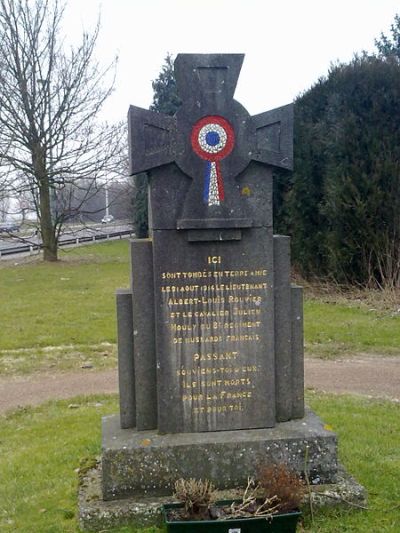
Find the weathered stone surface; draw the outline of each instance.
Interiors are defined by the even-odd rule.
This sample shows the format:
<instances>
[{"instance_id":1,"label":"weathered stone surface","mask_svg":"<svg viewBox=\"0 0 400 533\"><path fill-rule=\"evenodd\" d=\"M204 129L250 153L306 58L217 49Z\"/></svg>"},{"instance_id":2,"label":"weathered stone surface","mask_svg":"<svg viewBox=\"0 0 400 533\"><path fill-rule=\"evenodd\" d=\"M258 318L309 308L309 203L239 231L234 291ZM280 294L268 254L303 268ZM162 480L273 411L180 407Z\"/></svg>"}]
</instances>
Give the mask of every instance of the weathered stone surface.
<instances>
[{"instance_id":1,"label":"weathered stone surface","mask_svg":"<svg viewBox=\"0 0 400 533\"><path fill-rule=\"evenodd\" d=\"M121 428L135 427L136 417L135 390L134 358L133 357L133 330L132 307L132 293L130 289L117 289L116 294L117 318L118 367L120 409L120 416Z\"/></svg>"},{"instance_id":2,"label":"weathered stone surface","mask_svg":"<svg viewBox=\"0 0 400 533\"><path fill-rule=\"evenodd\" d=\"M102 491L101 487L102 477L101 464L98 467L88 471L80 479L78 496L79 518L79 525L81 530L86 531L106 531L110 528L132 524L138 527L161 526L162 521L161 510L162 506L165 502L165 498L154 496L127 498L122 500L106 501L102 500Z\"/></svg>"},{"instance_id":3,"label":"weathered stone surface","mask_svg":"<svg viewBox=\"0 0 400 533\"><path fill-rule=\"evenodd\" d=\"M173 161L175 156L176 132L176 121L174 117L171 117L134 106L130 106L128 114L128 122L129 146L134 148L131 154L130 163L130 171L132 175L158 166L167 164Z\"/></svg>"},{"instance_id":4,"label":"weathered stone surface","mask_svg":"<svg viewBox=\"0 0 400 533\"><path fill-rule=\"evenodd\" d=\"M120 500L106 501L102 500L101 485L102 472L100 466L86 473L81 480L79 490L79 524L81 529L85 531L103 531L108 528L126 525L132 525L138 527L160 526L162 519L161 509L163 504L175 502L172 495L162 496L132 496ZM336 483L330 484L310 485L310 493L305 495L302 508L305 513L309 508L311 500L314 511L321 507L338 506L350 508L365 508L367 504L367 495L365 489L360 485L339 464ZM241 489L217 491L217 499L221 500L239 498L243 495L243 486Z\"/></svg>"},{"instance_id":5,"label":"weathered stone surface","mask_svg":"<svg viewBox=\"0 0 400 533\"><path fill-rule=\"evenodd\" d=\"M283 422L291 419L292 415L292 371L291 362L292 360L291 309L290 264L290 237L279 235L274 235L274 300L275 345L275 376L276 386L275 390L276 404L276 421Z\"/></svg>"},{"instance_id":6,"label":"weathered stone surface","mask_svg":"<svg viewBox=\"0 0 400 533\"><path fill-rule=\"evenodd\" d=\"M133 298L133 324L135 379L136 413L136 422L135 427L139 430L153 429L157 427L157 388L154 307L153 262L153 256L152 243L150 239L131 240L131 282Z\"/></svg>"},{"instance_id":7,"label":"weathered stone surface","mask_svg":"<svg viewBox=\"0 0 400 533\"><path fill-rule=\"evenodd\" d=\"M332 484L311 485L311 495L305 497L304 504L310 504L310 499L314 508L325 507L339 507L353 509L367 509L368 495L366 489L355 480L352 476L348 474L344 467L339 462L336 483Z\"/></svg>"},{"instance_id":8,"label":"weathered stone surface","mask_svg":"<svg viewBox=\"0 0 400 533\"><path fill-rule=\"evenodd\" d=\"M270 289L272 282L272 234L265 229L254 229L248 234L243 230L243 240L187 243L185 233L153 231L158 360L158 376L159 414L158 427L161 433L172 433L270 427L275 424L273 345L273 296ZM175 253L168 253L174 247Z\"/></svg>"},{"instance_id":9,"label":"weathered stone surface","mask_svg":"<svg viewBox=\"0 0 400 533\"><path fill-rule=\"evenodd\" d=\"M306 458L311 481L317 483L335 482L337 469L336 442L335 434L324 429L318 417L309 411L304 419L278 424L275 428L220 432L188 433L161 435L153 431L139 432L132 430L120 430L118 423L118 418L114 416L104 417L103 423L102 467L103 471L103 497L108 500L135 494L168 494L172 489L174 482L181 477L192 477L211 480L220 490L245 485L248 475L256 475L259 465L272 462L288 464L294 471L303 472Z\"/></svg>"},{"instance_id":10,"label":"weathered stone surface","mask_svg":"<svg viewBox=\"0 0 400 533\"><path fill-rule=\"evenodd\" d=\"M185 200L191 181L176 165L171 164L151 170L150 191L150 207L152 223L152 229L176 230L183 216L183 208ZM240 200L240 212L246 221L251 220L251 227L272 227L272 169L256 162L251 162L247 168L237 176L234 180ZM218 224L218 229L228 229L226 219L219 217L212 217L210 221L202 218L203 226L209 224L210 228L204 227L204 231L214 229ZM202 197L195 199L195 205L202 201ZM202 228L191 228L200 232ZM241 217L230 216L236 220ZM189 218L193 220L193 214Z\"/></svg>"}]
</instances>

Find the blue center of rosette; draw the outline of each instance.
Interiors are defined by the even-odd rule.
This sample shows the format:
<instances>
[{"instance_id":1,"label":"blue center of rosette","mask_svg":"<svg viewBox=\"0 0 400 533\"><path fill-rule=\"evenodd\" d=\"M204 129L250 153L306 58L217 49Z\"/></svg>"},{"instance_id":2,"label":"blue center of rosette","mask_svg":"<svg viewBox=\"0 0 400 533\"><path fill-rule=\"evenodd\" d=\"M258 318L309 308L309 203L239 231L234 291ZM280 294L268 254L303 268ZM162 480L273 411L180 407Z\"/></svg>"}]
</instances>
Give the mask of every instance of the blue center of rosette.
<instances>
[{"instance_id":1,"label":"blue center of rosette","mask_svg":"<svg viewBox=\"0 0 400 533\"><path fill-rule=\"evenodd\" d=\"M207 133L205 138L206 142L209 146L216 146L220 142L220 138L219 134L215 131L211 131Z\"/></svg>"}]
</instances>

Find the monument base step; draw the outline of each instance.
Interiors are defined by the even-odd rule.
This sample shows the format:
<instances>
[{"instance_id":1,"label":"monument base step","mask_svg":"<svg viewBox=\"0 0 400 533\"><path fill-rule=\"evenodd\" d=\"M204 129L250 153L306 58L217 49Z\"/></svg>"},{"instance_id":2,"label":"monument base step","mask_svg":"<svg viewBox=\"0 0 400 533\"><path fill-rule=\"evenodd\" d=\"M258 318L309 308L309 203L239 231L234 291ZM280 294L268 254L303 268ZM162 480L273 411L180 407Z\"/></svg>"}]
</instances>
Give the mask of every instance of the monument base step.
<instances>
[{"instance_id":1,"label":"monument base step","mask_svg":"<svg viewBox=\"0 0 400 533\"><path fill-rule=\"evenodd\" d=\"M337 439L334 433L326 429L320 419L308 409L304 418L277 424L274 428L196 433L187 433L160 435L155 431L137 431L133 429L120 429L118 415L103 417L102 466L102 487L104 500L120 499L131 495L166 495L172 493L175 481L181 477L186 478L208 479L219 489L223 490L246 486L249 476L257 477L258 470L263 465L274 463L283 463L296 472L302 473L306 470L311 484L336 483L337 467Z\"/></svg>"},{"instance_id":2,"label":"monument base step","mask_svg":"<svg viewBox=\"0 0 400 533\"><path fill-rule=\"evenodd\" d=\"M162 522L161 508L163 504L174 502L172 496L132 496L121 500L106 501L102 500L102 478L101 463L95 468L89 470L81 477L80 482L78 499L79 507L79 526L84 531L105 531L110 528L131 525L138 527L160 526ZM335 484L324 484L310 486L310 493L305 496L303 509L306 513L311 504L314 511L323 506L339 506L351 508L361 508L367 505L367 495L365 489L360 485L339 465L337 471ZM242 495L244 491L231 490L218 492L218 499L231 499Z\"/></svg>"}]
</instances>

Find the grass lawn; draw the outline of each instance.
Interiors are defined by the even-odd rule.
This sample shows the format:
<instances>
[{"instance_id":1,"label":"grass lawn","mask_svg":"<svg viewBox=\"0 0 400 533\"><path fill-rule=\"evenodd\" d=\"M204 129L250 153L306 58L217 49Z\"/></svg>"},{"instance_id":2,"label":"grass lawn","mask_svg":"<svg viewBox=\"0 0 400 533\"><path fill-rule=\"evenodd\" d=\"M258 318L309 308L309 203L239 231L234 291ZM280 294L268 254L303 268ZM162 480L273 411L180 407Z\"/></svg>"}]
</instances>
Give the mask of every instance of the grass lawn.
<instances>
[{"instance_id":1,"label":"grass lawn","mask_svg":"<svg viewBox=\"0 0 400 533\"><path fill-rule=\"evenodd\" d=\"M83 361L89 361L97 368L116 365L115 351L116 329L115 306L115 289L129 286L129 266L128 262L129 244L126 239L60 251L61 261L54 264L46 264L40 261L15 263L0 263L0 314L1 318L0 339L0 374L23 374L35 370L62 369L79 369Z\"/></svg>"},{"instance_id":2,"label":"grass lawn","mask_svg":"<svg viewBox=\"0 0 400 533\"><path fill-rule=\"evenodd\" d=\"M355 352L369 352L390 355L400 355L400 312L370 310L363 305L354 306L350 299L349 303L336 303L306 298L304 309L304 326L306 355L317 355L321 357L334 357L338 355L348 355Z\"/></svg>"},{"instance_id":3,"label":"grass lawn","mask_svg":"<svg viewBox=\"0 0 400 533\"><path fill-rule=\"evenodd\" d=\"M116 363L116 350L115 289L129 286L129 241L121 240L59 251L61 260L54 264L46 264L36 258L0 262L0 375L25 374L42 370L78 370L83 364L90 363L95 368L113 367ZM400 354L400 298L395 294L391 299L382 293L369 291L345 294L333 291L317 294L309 284L306 288L305 315L306 354L327 357L333 357L360 352L373 352L381 354Z\"/></svg>"},{"instance_id":4,"label":"grass lawn","mask_svg":"<svg viewBox=\"0 0 400 533\"><path fill-rule=\"evenodd\" d=\"M86 398L76 398L72 401L51 402L37 408L22 409L0 418L0 470L2 474L0 488L0 532L40 533L66 533L77 532L77 471L81 460L93 459L100 451L100 419L102 415L118 411L116 397L97 396ZM400 431L400 407L394 403L362 399L346 396L338 396L310 393L307 400L314 410L338 433L340 458L346 467L369 491L369 510L316 511L313 524L307 515L302 530L306 532L362 532L397 533L400 529L400 458L398 438ZM155 528L140 529L142 533L154 533L162 531ZM137 531L133 527L114 530L119 533ZM80 407L73 409L67 407L72 403Z\"/></svg>"}]
</instances>

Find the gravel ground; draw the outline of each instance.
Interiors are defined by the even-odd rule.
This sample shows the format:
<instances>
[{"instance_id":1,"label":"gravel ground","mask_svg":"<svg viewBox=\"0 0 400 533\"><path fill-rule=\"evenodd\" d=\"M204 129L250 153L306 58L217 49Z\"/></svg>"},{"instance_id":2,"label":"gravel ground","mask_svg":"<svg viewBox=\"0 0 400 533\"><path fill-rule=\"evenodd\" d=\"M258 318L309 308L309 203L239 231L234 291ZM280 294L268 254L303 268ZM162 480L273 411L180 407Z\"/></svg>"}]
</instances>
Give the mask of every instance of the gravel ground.
<instances>
[{"instance_id":1,"label":"gravel ground","mask_svg":"<svg viewBox=\"0 0 400 533\"><path fill-rule=\"evenodd\" d=\"M400 357L389 357L365 355L361 354L350 359L340 359L332 361L313 358L306 358L305 363L305 381L306 387L333 393L351 393L400 402ZM26 377L0 379L0 413L22 406L36 405L51 399L67 399L78 395L112 393L117 392L117 370L97 371L86 369L72 373L56 373L36 374Z\"/></svg>"}]
</instances>

